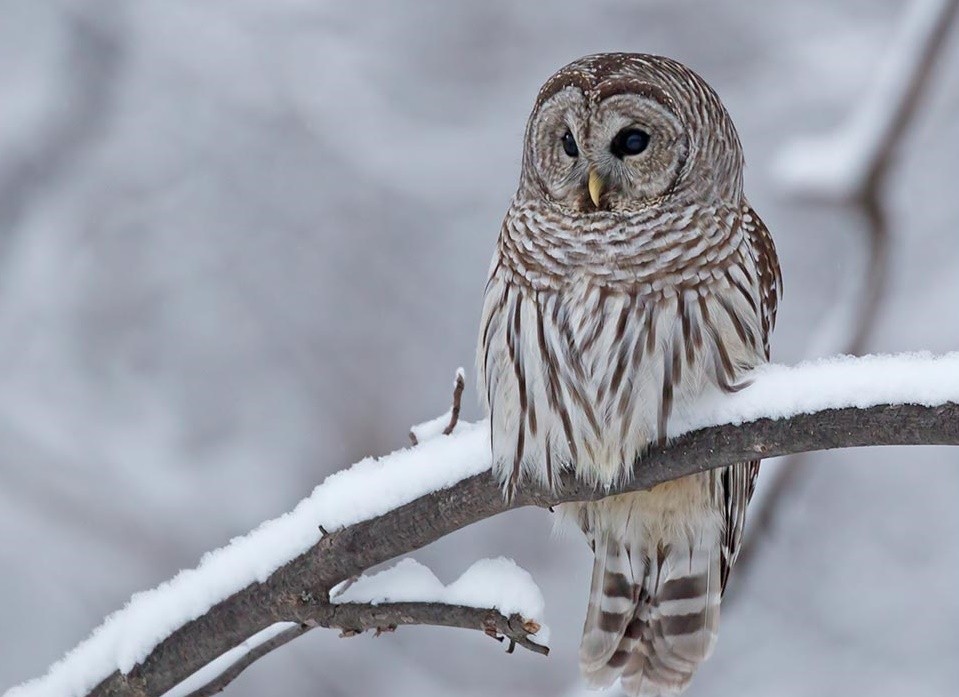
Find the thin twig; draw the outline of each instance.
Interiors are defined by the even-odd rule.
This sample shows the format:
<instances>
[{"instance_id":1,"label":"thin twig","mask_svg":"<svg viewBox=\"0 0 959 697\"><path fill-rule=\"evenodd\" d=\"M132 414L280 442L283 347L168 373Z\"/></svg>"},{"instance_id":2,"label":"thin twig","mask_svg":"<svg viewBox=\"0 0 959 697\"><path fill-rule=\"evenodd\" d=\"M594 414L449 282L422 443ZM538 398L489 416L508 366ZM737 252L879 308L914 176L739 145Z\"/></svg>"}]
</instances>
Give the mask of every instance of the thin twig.
<instances>
[{"instance_id":1,"label":"thin twig","mask_svg":"<svg viewBox=\"0 0 959 697\"><path fill-rule=\"evenodd\" d=\"M454 377L452 400L449 419L447 424L442 431L442 434L447 436L452 434L458 422L460 414L462 397L465 387L465 374L463 368L458 368ZM420 442L415 430L425 424L415 425L410 429L408 436L413 447L417 446ZM436 417L438 418L426 423L431 425L435 424L441 417ZM428 439L430 437L428 433L425 437Z\"/></svg>"},{"instance_id":2,"label":"thin twig","mask_svg":"<svg viewBox=\"0 0 959 697\"><path fill-rule=\"evenodd\" d=\"M290 627L268 640L252 648L210 682L202 687L188 694L187 697L209 697L220 692L240 675L243 671L257 660L283 645L301 636L318 625L304 623Z\"/></svg>"},{"instance_id":3,"label":"thin twig","mask_svg":"<svg viewBox=\"0 0 959 697\"><path fill-rule=\"evenodd\" d=\"M539 655L548 655L549 648L532 640L531 636L541 629L539 625L516 614L505 616L494 610L438 603L408 602L373 605L362 603L345 603L341 604L319 603L314 605L310 613L311 620L290 627L268 640L253 647L207 684L190 693L186 697L209 697L220 692L254 662L272 651L317 627L340 628L342 638L350 638L372 630L375 637L394 631L401 625L431 625L479 630L499 641L509 640L509 654L517 644Z\"/></svg>"},{"instance_id":4,"label":"thin twig","mask_svg":"<svg viewBox=\"0 0 959 697\"><path fill-rule=\"evenodd\" d=\"M372 630L378 635L384 631L394 631L397 627L407 625L426 625L479 630L495 638L502 637L539 655L549 655L548 647L534 641L532 637L540 626L516 613L506 616L492 609L432 602L393 602L374 605L365 603L317 604L308 611L311 620L319 626L341 629L347 636L354 636Z\"/></svg>"},{"instance_id":5,"label":"thin twig","mask_svg":"<svg viewBox=\"0 0 959 697\"><path fill-rule=\"evenodd\" d=\"M455 374L450 421L443 431L444 436L452 434L458 422L461 408L461 401L465 386L465 375L463 369L459 368Z\"/></svg>"}]
</instances>

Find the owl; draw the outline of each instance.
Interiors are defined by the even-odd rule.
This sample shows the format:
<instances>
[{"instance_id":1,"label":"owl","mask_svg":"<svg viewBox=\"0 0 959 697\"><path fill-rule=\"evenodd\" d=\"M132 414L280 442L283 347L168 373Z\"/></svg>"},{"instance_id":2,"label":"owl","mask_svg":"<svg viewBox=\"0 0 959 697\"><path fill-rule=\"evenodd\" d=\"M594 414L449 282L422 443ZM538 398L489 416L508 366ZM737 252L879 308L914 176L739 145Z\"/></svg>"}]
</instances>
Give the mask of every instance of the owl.
<instances>
[{"instance_id":1,"label":"owl","mask_svg":"<svg viewBox=\"0 0 959 697\"><path fill-rule=\"evenodd\" d=\"M597 487L608 487L628 476L649 445L666 439L669 420L695 411L700 399L744 388L749 370L766 361L782 280L771 235L743 195L743 153L735 127L716 93L694 72L672 59L644 54L602 54L585 57L560 69L541 87L526 129L520 182L501 228L486 287L478 344L478 380L489 413L494 470L509 496L524 482L553 488L562 469ZM741 544L746 508L753 492L759 461L750 461L594 502L564 504L559 511L581 527L595 556L579 659L583 675L593 686L608 686L618 678L628 695L679 694L715 645L722 594Z\"/></svg>"}]
</instances>

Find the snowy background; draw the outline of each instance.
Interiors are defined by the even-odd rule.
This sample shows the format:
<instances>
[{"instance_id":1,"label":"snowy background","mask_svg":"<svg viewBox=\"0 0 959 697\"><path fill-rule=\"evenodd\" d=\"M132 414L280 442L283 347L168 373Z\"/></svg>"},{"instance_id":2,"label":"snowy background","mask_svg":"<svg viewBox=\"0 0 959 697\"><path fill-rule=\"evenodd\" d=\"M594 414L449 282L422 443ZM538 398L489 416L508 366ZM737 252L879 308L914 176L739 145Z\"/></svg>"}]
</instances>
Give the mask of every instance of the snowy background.
<instances>
[{"instance_id":1,"label":"snowy background","mask_svg":"<svg viewBox=\"0 0 959 697\"><path fill-rule=\"evenodd\" d=\"M584 53L608 49L665 53L690 64L718 89L738 126L747 153L749 197L777 238L786 291L772 348L777 362L795 362L822 345L823 320L862 261L864 231L854 213L789 199L773 179L777 154L790 140L841 125L866 92L905 12L904 2L857 0L767 4L674 2L448 3L253 1L0 0L0 576L0 689L37 675L136 591L153 586L262 520L287 511L329 473L361 458L405 445L408 426L446 409L452 370L471 361L488 258L518 173L522 132L536 89L555 68ZM807 458L758 542L753 563L734 580L716 653L694 682L689 695L946 695L959 687L959 505L959 451L947 447L853 451ZM410 627L378 639L315 631L256 664L228 689L230 694L580 695L576 656L590 572L589 551L580 539L551 537L548 513L521 510L462 531L415 555L448 584L480 557L509 556L531 572L544 591L552 652L548 659L520 651L511 656L478 632ZM959 170L959 34L954 27L920 115L898 145L900 156L883 197L890 210L894 266L868 351L959 348L959 199L953 193ZM478 416L470 390L466 418Z\"/></svg>"}]
</instances>

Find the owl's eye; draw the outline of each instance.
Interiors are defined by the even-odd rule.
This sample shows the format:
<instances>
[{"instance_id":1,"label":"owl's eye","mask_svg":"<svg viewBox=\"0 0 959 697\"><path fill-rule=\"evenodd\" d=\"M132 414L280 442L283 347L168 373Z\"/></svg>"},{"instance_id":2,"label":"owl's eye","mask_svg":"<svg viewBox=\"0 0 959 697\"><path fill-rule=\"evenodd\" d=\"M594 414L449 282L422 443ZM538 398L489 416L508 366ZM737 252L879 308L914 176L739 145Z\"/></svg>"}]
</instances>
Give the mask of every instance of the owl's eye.
<instances>
[{"instance_id":1,"label":"owl's eye","mask_svg":"<svg viewBox=\"0 0 959 697\"><path fill-rule=\"evenodd\" d=\"M572 158L578 157L578 148L574 138L571 132L568 129L562 138L563 149L566 155Z\"/></svg>"},{"instance_id":2,"label":"owl's eye","mask_svg":"<svg viewBox=\"0 0 959 697\"><path fill-rule=\"evenodd\" d=\"M620 131L613 139L610 145L610 150L612 154L621 159L626 156L636 155L644 151L647 147L650 141L650 135L641 129L635 128L627 128Z\"/></svg>"}]
</instances>

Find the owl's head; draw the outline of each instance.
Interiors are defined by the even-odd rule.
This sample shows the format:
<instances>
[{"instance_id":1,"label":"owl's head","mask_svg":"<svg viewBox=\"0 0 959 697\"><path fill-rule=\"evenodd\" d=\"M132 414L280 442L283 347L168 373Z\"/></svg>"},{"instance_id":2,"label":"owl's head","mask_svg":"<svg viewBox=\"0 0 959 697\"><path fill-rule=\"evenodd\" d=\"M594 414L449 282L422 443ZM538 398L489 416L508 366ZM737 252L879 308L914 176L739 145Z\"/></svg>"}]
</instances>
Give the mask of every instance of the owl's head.
<instances>
[{"instance_id":1,"label":"owl's head","mask_svg":"<svg viewBox=\"0 0 959 697\"><path fill-rule=\"evenodd\" d=\"M740 142L731 120L715 92L695 73L671 59L651 55L614 53L586 56L560 69L542 86L526 129L521 191L580 213L638 211L673 197L686 202L711 203L737 203L741 196L743 160Z\"/></svg>"}]
</instances>

